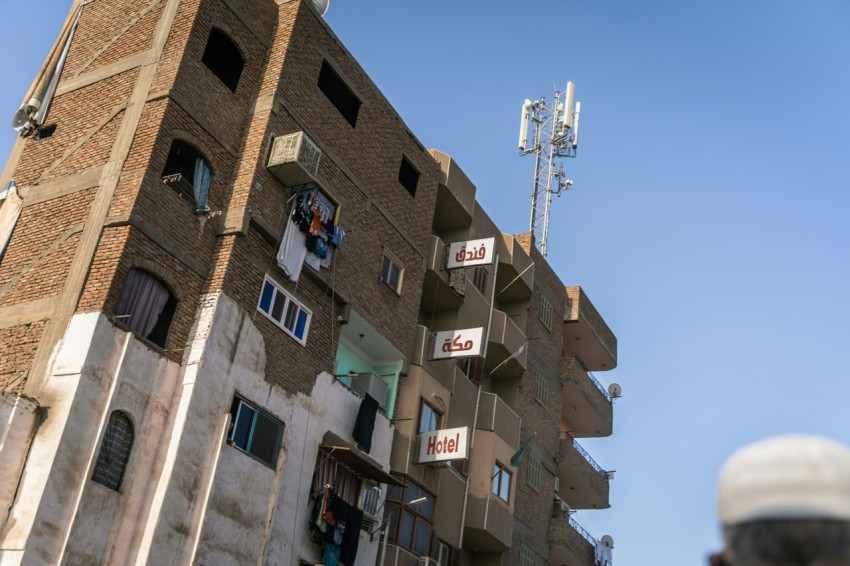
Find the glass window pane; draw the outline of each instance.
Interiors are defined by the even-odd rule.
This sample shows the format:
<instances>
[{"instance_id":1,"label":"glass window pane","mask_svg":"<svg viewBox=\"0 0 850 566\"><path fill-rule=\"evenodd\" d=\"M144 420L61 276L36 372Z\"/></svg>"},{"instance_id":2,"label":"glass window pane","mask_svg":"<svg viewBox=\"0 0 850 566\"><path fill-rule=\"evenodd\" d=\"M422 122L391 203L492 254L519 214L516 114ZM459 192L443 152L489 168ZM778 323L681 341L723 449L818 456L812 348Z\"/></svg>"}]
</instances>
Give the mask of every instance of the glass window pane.
<instances>
[{"instance_id":1,"label":"glass window pane","mask_svg":"<svg viewBox=\"0 0 850 566\"><path fill-rule=\"evenodd\" d=\"M397 501L401 501L401 487L396 485L388 485L387 498L388 500Z\"/></svg>"},{"instance_id":2,"label":"glass window pane","mask_svg":"<svg viewBox=\"0 0 850 566\"><path fill-rule=\"evenodd\" d=\"M429 520L432 520L434 501L433 497L423 492L420 494L426 498L426 500L416 506L416 511L422 516Z\"/></svg>"},{"instance_id":3,"label":"glass window pane","mask_svg":"<svg viewBox=\"0 0 850 566\"><path fill-rule=\"evenodd\" d=\"M231 439L236 446L243 450L247 450L248 442L255 411L250 407L244 403L240 402L231 432Z\"/></svg>"},{"instance_id":4,"label":"glass window pane","mask_svg":"<svg viewBox=\"0 0 850 566\"><path fill-rule=\"evenodd\" d=\"M259 308L268 314L271 303L272 297L274 293L274 286L269 282L267 280L264 284L261 295Z\"/></svg>"},{"instance_id":5,"label":"glass window pane","mask_svg":"<svg viewBox=\"0 0 850 566\"><path fill-rule=\"evenodd\" d=\"M427 555L429 550L431 534L431 525L417 518L416 523L415 533L412 550L419 555Z\"/></svg>"},{"instance_id":6,"label":"glass window pane","mask_svg":"<svg viewBox=\"0 0 850 566\"><path fill-rule=\"evenodd\" d=\"M382 281L388 282L390 275L390 269L392 265L391 261L384 255L382 263L381 274L380 276Z\"/></svg>"},{"instance_id":7,"label":"glass window pane","mask_svg":"<svg viewBox=\"0 0 850 566\"><path fill-rule=\"evenodd\" d=\"M414 516L408 511L402 509L397 542L398 541L399 546L410 549L412 545L414 522Z\"/></svg>"},{"instance_id":8,"label":"glass window pane","mask_svg":"<svg viewBox=\"0 0 850 566\"><path fill-rule=\"evenodd\" d=\"M256 417L250 451L251 454L273 467L275 463L275 456L280 428L279 424L262 413L258 413Z\"/></svg>"},{"instance_id":9,"label":"glass window pane","mask_svg":"<svg viewBox=\"0 0 850 566\"><path fill-rule=\"evenodd\" d=\"M511 476L506 470L502 470L501 475L500 488L499 497L505 501L509 501L510 485Z\"/></svg>"},{"instance_id":10,"label":"glass window pane","mask_svg":"<svg viewBox=\"0 0 850 566\"><path fill-rule=\"evenodd\" d=\"M275 294L271 315L274 320L280 322L282 317L284 304L285 302L285 297L283 293L277 292Z\"/></svg>"},{"instance_id":11,"label":"glass window pane","mask_svg":"<svg viewBox=\"0 0 850 566\"><path fill-rule=\"evenodd\" d=\"M387 533L390 541L397 542L397 529L399 513L399 506L392 503L387 503L385 507L386 511L385 517L388 517L388 528Z\"/></svg>"},{"instance_id":12,"label":"glass window pane","mask_svg":"<svg viewBox=\"0 0 850 566\"><path fill-rule=\"evenodd\" d=\"M297 321L296 326L294 333L299 339L303 339L306 326L307 318L307 313L303 309L299 309Z\"/></svg>"},{"instance_id":13,"label":"glass window pane","mask_svg":"<svg viewBox=\"0 0 850 566\"><path fill-rule=\"evenodd\" d=\"M492 493L498 495L499 493L499 482L501 474L501 471L498 465L494 465L492 478L491 485L491 489Z\"/></svg>"},{"instance_id":14,"label":"glass window pane","mask_svg":"<svg viewBox=\"0 0 850 566\"><path fill-rule=\"evenodd\" d=\"M298 312L298 306L294 302L290 300L287 307L286 312L286 317L283 322L283 326L290 331L294 332L296 316Z\"/></svg>"}]
</instances>

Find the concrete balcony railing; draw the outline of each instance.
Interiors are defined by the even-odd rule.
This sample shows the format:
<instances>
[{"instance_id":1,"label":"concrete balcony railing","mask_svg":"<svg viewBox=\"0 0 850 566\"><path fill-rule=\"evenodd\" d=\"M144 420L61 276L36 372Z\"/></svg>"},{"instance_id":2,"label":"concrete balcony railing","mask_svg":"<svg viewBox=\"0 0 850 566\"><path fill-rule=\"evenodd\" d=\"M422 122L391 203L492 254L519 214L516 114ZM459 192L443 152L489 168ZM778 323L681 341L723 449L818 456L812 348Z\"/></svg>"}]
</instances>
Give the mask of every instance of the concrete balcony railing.
<instances>
[{"instance_id":1,"label":"concrete balcony railing","mask_svg":"<svg viewBox=\"0 0 850 566\"><path fill-rule=\"evenodd\" d=\"M596 540L571 517L558 516L550 519L547 538L550 549L549 564L553 566L586 566L594 563Z\"/></svg>"},{"instance_id":2,"label":"concrete balcony railing","mask_svg":"<svg viewBox=\"0 0 850 566\"><path fill-rule=\"evenodd\" d=\"M567 308L564 319L564 348L581 360L586 368L592 371L603 371L613 369L617 362L617 339L581 288L576 286L566 288L566 304Z\"/></svg>"},{"instance_id":3,"label":"concrete balcony railing","mask_svg":"<svg viewBox=\"0 0 850 566\"><path fill-rule=\"evenodd\" d=\"M483 552L503 552L509 549L511 544L513 521L513 513L509 506L496 495L490 493L478 498L471 493L467 497L467 512L464 531L464 546L477 549Z\"/></svg>"},{"instance_id":4,"label":"concrete balcony railing","mask_svg":"<svg viewBox=\"0 0 850 566\"><path fill-rule=\"evenodd\" d=\"M470 226L475 207L475 200L476 188L465 174L451 157L436 150L428 151L437 162L443 174L442 182L438 185L438 189L433 224L434 231L441 232L463 229Z\"/></svg>"},{"instance_id":5,"label":"concrete balcony railing","mask_svg":"<svg viewBox=\"0 0 850 566\"><path fill-rule=\"evenodd\" d=\"M592 374L583 368L579 360L572 358L566 358L561 362L562 402L561 418L574 437L600 437L611 436L613 429L613 407L611 399L605 389Z\"/></svg>"},{"instance_id":6,"label":"concrete balcony railing","mask_svg":"<svg viewBox=\"0 0 850 566\"><path fill-rule=\"evenodd\" d=\"M446 245L438 236L432 235L429 242L428 253L426 260L426 269L423 281L421 303L436 311L456 309L463 305L464 297L455 292L449 284L449 272L445 269Z\"/></svg>"},{"instance_id":7,"label":"concrete balcony railing","mask_svg":"<svg viewBox=\"0 0 850 566\"><path fill-rule=\"evenodd\" d=\"M486 364L485 366L487 374L494 378L520 378L526 370L527 359L526 336L506 313L493 309Z\"/></svg>"},{"instance_id":8,"label":"concrete balcony railing","mask_svg":"<svg viewBox=\"0 0 850 566\"><path fill-rule=\"evenodd\" d=\"M497 237L497 246L499 257L499 267L496 282L496 300L501 303L509 303L527 301L531 298L533 285L534 271L533 261L514 236L503 233L501 239Z\"/></svg>"},{"instance_id":9,"label":"concrete balcony railing","mask_svg":"<svg viewBox=\"0 0 850 566\"><path fill-rule=\"evenodd\" d=\"M569 434L565 433L559 441L558 469L559 485L559 495L572 509L605 509L610 507L609 498L609 475Z\"/></svg>"},{"instance_id":10,"label":"concrete balcony railing","mask_svg":"<svg viewBox=\"0 0 850 566\"><path fill-rule=\"evenodd\" d=\"M519 448L520 432L520 418L497 394L482 392L480 396L477 423L476 428L480 430L492 431L515 452Z\"/></svg>"}]
</instances>

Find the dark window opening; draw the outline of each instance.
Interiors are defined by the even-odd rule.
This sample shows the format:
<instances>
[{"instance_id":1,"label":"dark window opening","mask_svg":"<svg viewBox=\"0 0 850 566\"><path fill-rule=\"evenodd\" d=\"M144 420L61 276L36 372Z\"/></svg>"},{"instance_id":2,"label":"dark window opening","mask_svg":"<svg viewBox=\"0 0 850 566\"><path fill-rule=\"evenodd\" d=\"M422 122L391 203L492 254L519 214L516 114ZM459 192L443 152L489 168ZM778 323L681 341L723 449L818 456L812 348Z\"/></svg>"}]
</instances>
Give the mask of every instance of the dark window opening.
<instances>
[{"instance_id":1,"label":"dark window opening","mask_svg":"<svg viewBox=\"0 0 850 566\"><path fill-rule=\"evenodd\" d=\"M221 80L232 92L236 92L237 86L244 67L244 61L235 44L222 32L216 28L212 29L201 60L217 78Z\"/></svg>"},{"instance_id":2,"label":"dark window opening","mask_svg":"<svg viewBox=\"0 0 850 566\"><path fill-rule=\"evenodd\" d=\"M483 295L485 292L487 276L487 271L482 267L476 267L472 269L472 278L471 276L472 283Z\"/></svg>"},{"instance_id":3,"label":"dark window opening","mask_svg":"<svg viewBox=\"0 0 850 566\"><path fill-rule=\"evenodd\" d=\"M134 432L132 423L127 415L119 411L115 411L111 413L103 438L91 480L99 483L113 490L118 491L128 462L134 439Z\"/></svg>"},{"instance_id":4,"label":"dark window opening","mask_svg":"<svg viewBox=\"0 0 850 566\"><path fill-rule=\"evenodd\" d=\"M231 422L228 440L231 445L248 454L274 470L284 426L284 424L260 408L236 396L231 407Z\"/></svg>"},{"instance_id":5,"label":"dark window opening","mask_svg":"<svg viewBox=\"0 0 850 566\"><path fill-rule=\"evenodd\" d=\"M170 326L177 305L177 301L164 284L156 278L148 273L137 269L131 269L124 284L115 312L115 318L135 333L142 336L158 346L165 347Z\"/></svg>"},{"instance_id":6,"label":"dark window opening","mask_svg":"<svg viewBox=\"0 0 850 566\"><path fill-rule=\"evenodd\" d=\"M402 159L399 171L398 180L411 196L415 196L415 194L420 174L414 167L406 157L402 157Z\"/></svg>"},{"instance_id":7,"label":"dark window opening","mask_svg":"<svg viewBox=\"0 0 850 566\"><path fill-rule=\"evenodd\" d=\"M210 211L208 204L212 175L208 164L200 152L187 143L180 140L173 140L162 175L162 181L182 197L194 204L196 213L205 213Z\"/></svg>"},{"instance_id":8,"label":"dark window opening","mask_svg":"<svg viewBox=\"0 0 850 566\"><path fill-rule=\"evenodd\" d=\"M330 65L324 60L319 75L317 84L320 89L339 111L352 127L356 125L359 109L362 103L359 99Z\"/></svg>"}]
</instances>

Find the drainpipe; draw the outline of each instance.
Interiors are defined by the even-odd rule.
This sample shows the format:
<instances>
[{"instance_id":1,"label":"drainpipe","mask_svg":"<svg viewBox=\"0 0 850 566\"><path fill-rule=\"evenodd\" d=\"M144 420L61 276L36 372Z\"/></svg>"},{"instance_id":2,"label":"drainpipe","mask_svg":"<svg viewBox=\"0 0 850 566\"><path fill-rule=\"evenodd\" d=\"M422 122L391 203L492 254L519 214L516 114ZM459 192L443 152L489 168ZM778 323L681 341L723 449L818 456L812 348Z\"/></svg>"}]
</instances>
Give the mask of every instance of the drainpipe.
<instances>
[{"instance_id":1,"label":"drainpipe","mask_svg":"<svg viewBox=\"0 0 850 566\"><path fill-rule=\"evenodd\" d=\"M486 360L486 355L489 343L494 307L495 292L500 254L496 253L490 301L490 307L488 323L486 330L486 338L482 355L482 359ZM469 454L470 460L474 446L480 402L481 383L479 382L477 388L477 393L476 404L470 441ZM460 544L458 548L463 548L463 534L467 510L469 481L470 474L467 473L459 537Z\"/></svg>"}]
</instances>

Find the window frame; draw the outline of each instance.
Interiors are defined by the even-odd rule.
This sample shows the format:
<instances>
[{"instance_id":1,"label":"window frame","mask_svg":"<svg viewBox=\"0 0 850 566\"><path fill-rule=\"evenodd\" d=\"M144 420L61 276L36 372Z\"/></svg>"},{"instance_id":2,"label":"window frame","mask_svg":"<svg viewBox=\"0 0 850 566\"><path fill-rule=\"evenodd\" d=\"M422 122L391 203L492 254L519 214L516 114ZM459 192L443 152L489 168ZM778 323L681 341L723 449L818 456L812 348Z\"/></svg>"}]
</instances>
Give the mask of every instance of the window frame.
<instances>
[{"instance_id":1,"label":"window frame","mask_svg":"<svg viewBox=\"0 0 850 566\"><path fill-rule=\"evenodd\" d=\"M547 330L551 331L553 318L554 318L554 305L550 302L546 296L541 294L540 312L539 317L541 322Z\"/></svg>"},{"instance_id":2,"label":"window frame","mask_svg":"<svg viewBox=\"0 0 850 566\"><path fill-rule=\"evenodd\" d=\"M392 256L385 251L383 254L379 278L380 282L387 286L399 296L401 293L405 268ZM397 279L395 287L391 283L391 277L393 267L398 271ZM384 272L384 265L389 261L389 272L385 279Z\"/></svg>"},{"instance_id":3,"label":"window frame","mask_svg":"<svg viewBox=\"0 0 850 566\"><path fill-rule=\"evenodd\" d=\"M261 288L257 305L257 310L294 340L302 346L306 346L313 314L312 311L268 275L265 275ZM278 294L283 295L283 303L280 308L280 321L274 317L275 308L278 304L276 298ZM293 304L300 311L296 311L292 320L293 324L293 329L288 328L285 321L289 320L290 308ZM296 333L300 324L299 320L302 310L306 315L300 337ZM266 294L267 285L272 288L271 294L267 299ZM264 310L263 304L267 301L268 310Z\"/></svg>"},{"instance_id":4,"label":"window frame","mask_svg":"<svg viewBox=\"0 0 850 566\"><path fill-rule=\"evenodd\" d=\"M425 398L420 398L419 418L417 424L417 428L418 434L440 430L442 423L442 414L435 406L428 402ZM426 407L434 417L433 419L435 424L434 428L430 428L426 430L423 430L423 418L425 415L425 411Z\"/></svg>"},{"instance_id":5,"label":"window frame","mask_svg":"<svg viewBox=\"0 0 850 566\"><path fill-rule=\"evenodd\" d=\"M493 468L493 474L491 478L491 494L495 496L506 504L510 504L511 500L511 493L512 473L509 468L497 460L495 460ZM502 496L503 478L507 477L507 498Z\"/></svg>"},{"instance_id":6,"label":"window frame","mask_svg":"<svg viewBox=\"0 0 850 566\"><path fill-rule=\"evenodd\" d=\"M226 440L229 445L269 468L276 470L280 452L281 443L285 429L285 423L266 410L255 403L249 401L238 393L234 395L230 410L231 420ZM260 415L277 426L277 433L272 448L272 462L268 461L253 452L253 441L258 419ZM253 411L244 448L236 438L237 428L241 426L240 415L244 407L248 408ZM234 415L234 406L237 410Z\"/></svg>"},{"instance_id":7,"label":"window frame","mask_svg":"<svg viewBox=\"0 0 850 566\"><path fill-rule=\"evenodd\" d=\"M535 401L545 408L548 404L549 384L548 380L543 372L538 371L536 375L535 394Z\"/></svg>"},{"instance_id":8,"label":"window frame","mask_svg":"<svg viewBox=\"0 0 850 566\"><path fill-rule=\"evenodd\" d=\"M386 534L388 541L410 552L419 557L428 556L432 551L432 544L436 535L433 522L436 497L423 486L414 481L408 476L393 474L403 485L399 486L390 486L385 497L384 516L388 524ZM422 551L415 548L416 544L417 525L426 524L429 531L427 543ZM402 518L406 512L412 519L409 537L409 545L402 541L400 535L402 528ZM404 503L422 496L427 497L430 502L429 506L421 508L422 504L408 505ZM419 511L426 508L430 508L430 515ZM407 495L408 490L414 490L415 497Z\"/></svg>"},{"instance_id":9,"label":"window frame","mask_svg":"<svg viewBox=\"0 0 850 566\"><path fill-rule=\"evenodd\" d=\"M527 462L526 484L536 492L540 493L540 485L542 464L540 460L533 455L529 455L529 458Z\"/></svg>"}]
</instances>

